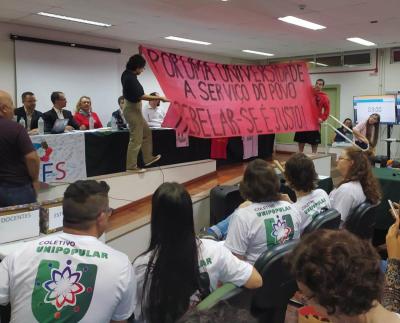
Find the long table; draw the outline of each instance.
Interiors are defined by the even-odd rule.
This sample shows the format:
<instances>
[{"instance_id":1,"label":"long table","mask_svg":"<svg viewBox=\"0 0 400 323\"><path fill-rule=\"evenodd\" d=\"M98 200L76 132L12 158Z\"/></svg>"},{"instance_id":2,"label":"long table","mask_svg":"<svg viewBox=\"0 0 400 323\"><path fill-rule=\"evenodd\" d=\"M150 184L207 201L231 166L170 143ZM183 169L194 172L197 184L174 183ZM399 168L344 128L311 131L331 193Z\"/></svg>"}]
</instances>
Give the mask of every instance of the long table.
<instances>
[{"instance_id":1,"label":"long table","mask_svg":"<svg viewBox=\"0 0 400 323\"><path fill-rule=\"evenodd\" d=\"M120 172L125 171L126 157L127 148L129 140L129 133L126 129L121 131L97 132L85 132L86 173L88 177ZM209 159L210 155L211 140L193 137L189 137L189 147L176 147L176 137L174 129L152 129L153 151L154 156L161 153L162 157L156 166L168 165L200 160ZM243 146L241 137L229 138L227 149L227 160L220 163L230 163L243 160ZM267 158L272 156L274 141L274 135L261 135L258 139L258 157ZM142 167L144 163L140 152L137 166Z\"/></svg>"}]
</instances>

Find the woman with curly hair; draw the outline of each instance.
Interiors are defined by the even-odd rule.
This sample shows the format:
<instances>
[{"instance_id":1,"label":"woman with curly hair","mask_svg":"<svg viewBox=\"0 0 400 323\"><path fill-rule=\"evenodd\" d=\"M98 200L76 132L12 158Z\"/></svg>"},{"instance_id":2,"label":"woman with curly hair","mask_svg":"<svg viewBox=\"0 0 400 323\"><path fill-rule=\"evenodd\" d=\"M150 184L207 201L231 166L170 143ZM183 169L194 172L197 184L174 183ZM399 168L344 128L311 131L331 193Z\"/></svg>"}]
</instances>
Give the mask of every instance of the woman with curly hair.
<instances>
[{"instance_id":1,"label":"woman with curly hair","mask_svg":"<svg viewBox=\"0 0 400 323\"><path fill-rule=\"evenodd\" d=\"M362 240L345 230L334 231L328 230L319 230L306 235L296 247L291 255L291 261L292 271L296 279L300 291L309 305L313 306L318 313L328 318L333 323L379 323L383 322L387 323L400 322L400 317L396 314L385 309L379 302L381 296L383 281L383 274L380 269L379 256L376 251L370 243Z\"/></svg>"},{"instance_id":2,"label":"woman with curly hair","mask_svg":"<svg viewBox=\"0 0 400 323\"><path fill-rule=\"evenodd\" d=\"M338 210L341 214L341 219L344 223L349 215L353 212L357 206L366 201L366 200L373 204L378 203L381 197L381 193L378 181L373 175L371 166L366 153L355 147L349 147L342 151L342 152L338 159L337 168L343 177L343 180L336 189L331 192L329 196L330 198L332 207Z\"/></svg>"}]
</instances>

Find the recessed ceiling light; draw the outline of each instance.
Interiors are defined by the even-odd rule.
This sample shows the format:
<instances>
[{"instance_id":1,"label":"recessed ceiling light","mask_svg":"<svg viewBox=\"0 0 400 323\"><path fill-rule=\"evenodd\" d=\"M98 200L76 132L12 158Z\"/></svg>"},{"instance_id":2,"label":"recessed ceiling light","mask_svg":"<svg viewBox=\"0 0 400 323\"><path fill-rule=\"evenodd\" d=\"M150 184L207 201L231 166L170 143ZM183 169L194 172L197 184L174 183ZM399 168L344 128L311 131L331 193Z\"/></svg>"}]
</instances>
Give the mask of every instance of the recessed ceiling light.
<instances>
[{"instance_id":1,"label":"recessed ceiling light","mask_svg":"<svg viewBox=\"0 0 400 323\"><path fill-rule=\"evenodd\" d=\"M311 61L309 61L310 64L314 64L320 66L324 66L325 67L329 66L329 65L322 63Z\"/></svg>"},{"instance_id":2,"label":"recessed ceiling light","mask_svg":"<svg viewBox=\"0 0 400 323\"><path fill-rule=\"evenodd\" d=\"M65 20L70 21L87 24L99 26L104 27L110 27L113 25L104 23L87 20L78 18L76 18L65 16L49 13L43 12L39 12L36 14L43 16Z\"/></svg>"},{"instance_id":3,"label":"recessed ceiling light","mask_svg":"<svg viewBox=\"0 0 400 323\"><path fill-rule=\"evenodd\" d=\"M309 21L294 17L295 16L285 16L287 17L282 17L278 18L278 20L283 21L287 23L293 24L299 26L310 29L315 30L325 29L326 27Z\"/></svg>"},{"instance_id":4,"label":"recessed ceiling light","mask_svg":"<svg viewBox=\"0 0 400 323\"><path fill-rule=\"evenodd\" d=\"M347 40L352 42L360 44L366 46L375 46L376 44L367 40L357 37L353 37L351 38L347 38Z\"/></svg>"},{"instance_id":5,"label":"recessed ceiling light","mask_svg":"<svg viewBox=\"0 0 400 323\"><path fill-rule=\"evenodd\" d=\"M165 39L178 41L182 42L186 42L191 43L203 45L210 45L213 43L201 41L189 39L173 36L167 36L169 37L165 37Z\"/></svg>"},{"instance_id":6,"label":"recessed ceiling light","mask_svg":"<svg viewBox=\"0 0 400 323\"><path fill-rule=\"evenodd\" d=\"M274 56L274 54L263 52L259 51L247 50L242 50L242 52L254 54L266 56Z\"/></svg>"}]
</instances>

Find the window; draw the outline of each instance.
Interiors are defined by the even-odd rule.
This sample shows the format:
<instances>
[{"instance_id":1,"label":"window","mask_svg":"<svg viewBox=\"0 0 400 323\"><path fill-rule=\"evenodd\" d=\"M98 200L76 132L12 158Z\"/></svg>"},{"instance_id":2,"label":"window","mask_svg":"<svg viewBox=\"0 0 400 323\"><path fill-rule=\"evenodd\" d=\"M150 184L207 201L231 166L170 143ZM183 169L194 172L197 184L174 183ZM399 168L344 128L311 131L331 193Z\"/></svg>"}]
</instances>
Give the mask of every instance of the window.
<instances>
[{"instance_id":1,"label":"window","mask_svg":"<svg viewBox=\"0 0 400 323\"><path fill-rule=\"evenodd\" d=\"M370 52L362 52L364 53L344 54L344 64L345 66L364 65L369 65L371 62L371 56Z\"/></svg>"},{"instance_id":2,"label":"window","mask_svg":"<svg viewBox=\"0 0 400 323\"><path fill-rule=\"evenodd\" d=\"M391 51L391 63L399 63L400 61L400 48L392 48Z\"/></svg>"}]
</instances>

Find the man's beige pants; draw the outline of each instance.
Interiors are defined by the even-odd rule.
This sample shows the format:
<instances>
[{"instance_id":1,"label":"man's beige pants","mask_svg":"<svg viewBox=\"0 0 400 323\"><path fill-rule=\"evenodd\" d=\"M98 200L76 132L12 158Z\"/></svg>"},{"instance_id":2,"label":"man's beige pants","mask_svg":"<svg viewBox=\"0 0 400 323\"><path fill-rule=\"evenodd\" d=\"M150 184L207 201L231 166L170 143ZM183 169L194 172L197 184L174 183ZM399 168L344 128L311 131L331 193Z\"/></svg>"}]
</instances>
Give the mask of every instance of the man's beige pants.
<instances>
[{"instance_id":1,"label":"man's beige pants","mask_svg":"<svg viewBox=\"0 0 400 323\"><path fill-rule=\"evenodd\" d=\"M137 160L140 149L142 149L143 159L145 164L149 162L154 158L152 154L152 134L142 114L142 105L141 101L134 103L129 101L125 99L125 105L123 113L126 120L129 126L130 137L127 152L127 156L126 169L135 169L137 166Z\"/></svg>"}]
</instances>

